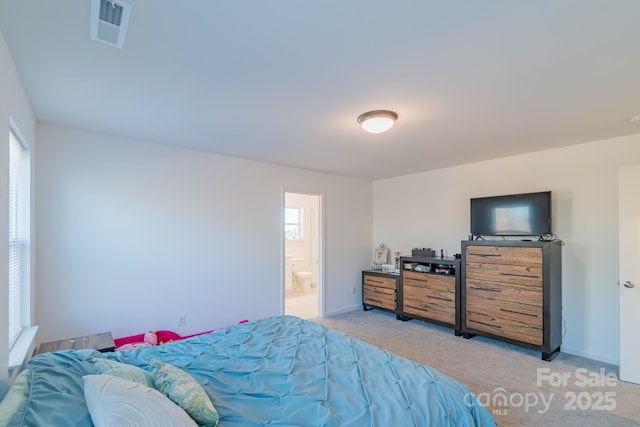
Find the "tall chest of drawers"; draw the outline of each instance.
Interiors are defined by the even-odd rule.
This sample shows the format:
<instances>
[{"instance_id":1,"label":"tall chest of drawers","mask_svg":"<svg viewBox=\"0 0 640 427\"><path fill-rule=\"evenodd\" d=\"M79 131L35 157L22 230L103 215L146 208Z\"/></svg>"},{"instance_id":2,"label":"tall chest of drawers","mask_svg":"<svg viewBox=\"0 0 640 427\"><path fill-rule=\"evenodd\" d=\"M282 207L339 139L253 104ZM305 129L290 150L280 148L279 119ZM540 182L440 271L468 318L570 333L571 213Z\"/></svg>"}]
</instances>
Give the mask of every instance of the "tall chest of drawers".
<instances>
[{"instance_id":1,"label":"tall chest of drawers","mask_svg":"<svg viewBox=\"0 0 640 427\"><path fill-rule=\"evenodd\" d=\"M506 341L541 351L543 360L551 360L559 353L562 339L561 241L462 241L461 327L463 336L469 338L477 334Z\"/></svg>"}]
</instances>

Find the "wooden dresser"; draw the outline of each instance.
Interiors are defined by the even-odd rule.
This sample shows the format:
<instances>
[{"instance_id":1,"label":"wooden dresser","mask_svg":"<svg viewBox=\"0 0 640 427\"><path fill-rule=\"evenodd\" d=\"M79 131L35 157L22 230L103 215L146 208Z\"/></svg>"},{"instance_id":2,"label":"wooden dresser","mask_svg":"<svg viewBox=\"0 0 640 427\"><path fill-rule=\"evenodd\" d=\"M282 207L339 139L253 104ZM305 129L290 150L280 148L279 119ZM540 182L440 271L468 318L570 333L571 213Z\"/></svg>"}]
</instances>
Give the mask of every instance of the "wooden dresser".
<instances>
[{"instance_id":1,"label":"wooden dresser","mask_svg":"<svg viewBox=\"0 0 640 427\"><path fill-rule=\"evenodd\" d=\"M460 261L452 258L414 257L400 257L401 277L399 291L398 318L402 320L417 319L436 323L454 328L456 335L460 335L459 298L460 277L459 272Z\"/></svg>"},{"instance_id":2,"label":"wooden dresser","mask_svg":"<svg viewBox=\"0 0 640 427\"><path fill-rule=\"evenodd\" d=\"M362 297L363 309L366 311L375 308L380 308L396 312L397 296L397 287L399 275L375 270L366 270L362 272Z\"/></svg>"},{"instance_id":3,"label":"wooden dresser","mask_svg":"<svg viewBox=\"0 0 640 427\"><path fill-rule=\"evenodd\" d=\"M561 241L542 241L538 242L518 241L462 241L462 272L461 319L463 336L469 338L476 334L483 335L542 351L542 359L551 360L559 353L562 339L561 290Z\"/></svg>"}]
</instances>

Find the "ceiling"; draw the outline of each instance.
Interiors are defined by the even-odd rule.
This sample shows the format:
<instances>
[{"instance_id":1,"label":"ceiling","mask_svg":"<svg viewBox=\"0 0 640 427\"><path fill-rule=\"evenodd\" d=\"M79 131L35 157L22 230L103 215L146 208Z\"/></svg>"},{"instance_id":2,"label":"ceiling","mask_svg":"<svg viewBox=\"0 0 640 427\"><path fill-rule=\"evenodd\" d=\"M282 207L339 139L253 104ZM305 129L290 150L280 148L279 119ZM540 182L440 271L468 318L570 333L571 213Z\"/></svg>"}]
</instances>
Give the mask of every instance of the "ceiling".
<instances>
[{"instance_id":1,"label":"ceiling","mask_svg":"<svg viewBox=\"0 0 640 427\"><path fill-rule=\"evenodd\" d=\"M89 39L90 0L0 0L0 27L39 121L131 138L192 148L226 155L369 179L378 179L626 135L640 132L640 125L629 122L630 117L640 114L640 0L493 0L471 1L422 0L224 1L124 0L133 7L123 50ZM361 113L376 109L391 109L400 115L395 127L383 134L367 134L355 121Z\"/></svg>"}]
</instances>

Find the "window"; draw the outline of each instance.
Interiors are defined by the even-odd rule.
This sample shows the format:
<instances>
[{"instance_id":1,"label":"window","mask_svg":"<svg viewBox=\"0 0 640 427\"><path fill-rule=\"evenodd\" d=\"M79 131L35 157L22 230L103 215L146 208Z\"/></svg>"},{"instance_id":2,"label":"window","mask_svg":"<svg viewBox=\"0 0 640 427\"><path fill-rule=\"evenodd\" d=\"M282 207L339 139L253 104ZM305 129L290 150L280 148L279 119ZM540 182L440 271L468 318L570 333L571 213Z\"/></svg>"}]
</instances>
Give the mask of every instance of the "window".
<instances>
[{"instance_id":1,"label":"window","mask_svg":"<svg viewBox=\"0 0 640 427\"><path fill-rule=\"evenodd\" d=\"M302 238L302 207L285 207L285 223L284 227L285 231L285 240L298 240Z\"/></svg>"},{"instance_id":2,"label":"window","mask_svg":"<svg viewBox=\"0 0 640 427\"><path fill-rule=\"evenodd\" d=\"M28 322L25 321L29 311L26 303L29 293L29 200L30 196L29 165L29 155L24 145L12 129L9 136L9 188L8 192L9 214L9 257L8 261L9 279L8 318L9 336L9 348L11 348Z\"/></svg>"}]
</instances>

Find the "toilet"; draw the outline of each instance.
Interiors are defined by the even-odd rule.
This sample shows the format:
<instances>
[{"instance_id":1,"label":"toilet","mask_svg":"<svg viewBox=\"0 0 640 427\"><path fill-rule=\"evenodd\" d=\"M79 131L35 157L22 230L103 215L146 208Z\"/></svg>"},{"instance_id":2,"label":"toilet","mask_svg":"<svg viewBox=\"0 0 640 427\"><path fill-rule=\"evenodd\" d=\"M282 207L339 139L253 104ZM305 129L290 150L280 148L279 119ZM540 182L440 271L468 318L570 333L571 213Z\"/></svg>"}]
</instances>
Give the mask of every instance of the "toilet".
<instances>
[{"instance_id":1,"label":"toilet","mask_svg":"<svg viewBox=\"0 0 640 427\"><path fill-rule=\"evenodd\" d=\"M305 292L311 292L311 282L313 274L310 272L294 272L294 276L297 283L298 290Z\"/></svg>"}]
</instances>

